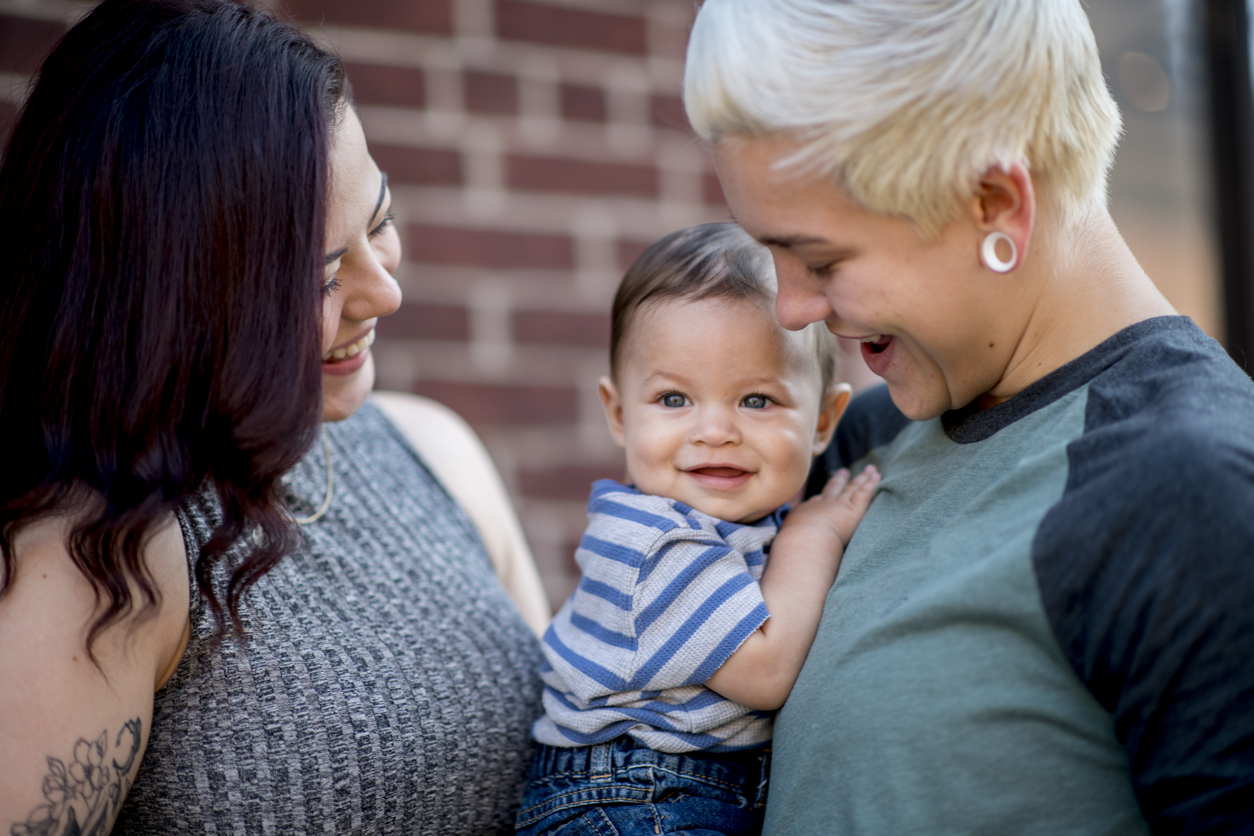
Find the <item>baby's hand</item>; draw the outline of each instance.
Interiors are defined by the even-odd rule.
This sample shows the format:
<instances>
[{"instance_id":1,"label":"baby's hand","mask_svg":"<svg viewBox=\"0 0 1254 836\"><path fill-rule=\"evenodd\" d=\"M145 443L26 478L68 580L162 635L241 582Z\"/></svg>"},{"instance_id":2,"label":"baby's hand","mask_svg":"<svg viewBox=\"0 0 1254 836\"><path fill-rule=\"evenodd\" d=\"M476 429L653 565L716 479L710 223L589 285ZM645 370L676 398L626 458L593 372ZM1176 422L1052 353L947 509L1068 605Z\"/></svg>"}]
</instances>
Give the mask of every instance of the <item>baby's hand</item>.
<instances>
[{"instance_id":1,"label":"baby's hand","mask_svg":"<svg viewBox=\"0 0 1254 836\"><path fill-rule=\"evenodd\" d=\"M829 591L835 581L845 546L867 510L880 477L875 468L869 466L852 481L848 471L842 469L831 477L821 494L802 503L789 513L771 545L770 557L759 585L770 616L705 683L709 688L730 699L760 710L774 710L783 704L795 682L817 630Z\"/></svg>"},{"instance_id":2,"label":"baby's hand","mask_svg":"<svg viewBox=\"0 0 1254 836\"><path fill-rule=\"evenodd\" d=\"M880 475L874 466L869 465L851 481L848 469L841 469L831 476L821 493L800 504L787 515L781 532L803 528L814 528L814 534L834 534L842 547L846 546L869 507L875 488L880 482Z\"/></svg>"}]
</instances>

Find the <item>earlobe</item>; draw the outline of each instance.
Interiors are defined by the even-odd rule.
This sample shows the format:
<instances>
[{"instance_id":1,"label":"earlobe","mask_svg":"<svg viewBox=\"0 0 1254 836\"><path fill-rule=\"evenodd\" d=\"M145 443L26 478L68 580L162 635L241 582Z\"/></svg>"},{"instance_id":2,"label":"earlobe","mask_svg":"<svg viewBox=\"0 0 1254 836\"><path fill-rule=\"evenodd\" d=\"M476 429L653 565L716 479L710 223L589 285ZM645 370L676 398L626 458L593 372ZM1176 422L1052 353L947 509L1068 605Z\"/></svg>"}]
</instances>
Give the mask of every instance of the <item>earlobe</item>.
<instances>
[{"instance_id":1,"label":"earlobe","mask_svg":"<svg viewBox=\"0 0 1254 836\"><path fill-rule=\"evenodd\" d=\"M996 273L1008 273L1018 265L1018 249L1013 239L1009 236L1000 232L989 232L983 239L980 254L982 263L990 270ZM997 250L1000 245L1005 245L1008 249L1008 256L1003 259Z\"/></svg>"},{"instance_id":2,"label":"earlobe","mask_svg":"<svg viewBox=\"0 0 1254 836\"><path fill-rule=\"evenodd\" d=\"M607 376L602 376L598 383L598 392L605 414L609 430L617 445L625 450L625 441L622 403L613 381Z\"/></svg>"},{"instance_id":3,"label":"earlobe","mask_svg":"<svg viewBox=\"0 0 1254 836\"><path fill-rule=\"evenodd\" d=\"M983 266L996 273L1008 273L1020 266L1026 256L1035 218L1035 193L1031 175L1022 163L1014 163L1008 168L993 167L984 173L977 184L972 205L975 222L980 239L978 257Z\"/></svg>"},{"instance_id":4,"label":"earlobe","mask_svg":"<svg viewBox=\"0 0 1254 836\"><path fill-rule=\"evenodd\" d=\"M836 428L847 407L852 394L852 387L847 383L839 383L831 387L825 395L820 408L812 450L812 455L819 455L826 449L829 444Z\"/></svg>"}]
</instances>

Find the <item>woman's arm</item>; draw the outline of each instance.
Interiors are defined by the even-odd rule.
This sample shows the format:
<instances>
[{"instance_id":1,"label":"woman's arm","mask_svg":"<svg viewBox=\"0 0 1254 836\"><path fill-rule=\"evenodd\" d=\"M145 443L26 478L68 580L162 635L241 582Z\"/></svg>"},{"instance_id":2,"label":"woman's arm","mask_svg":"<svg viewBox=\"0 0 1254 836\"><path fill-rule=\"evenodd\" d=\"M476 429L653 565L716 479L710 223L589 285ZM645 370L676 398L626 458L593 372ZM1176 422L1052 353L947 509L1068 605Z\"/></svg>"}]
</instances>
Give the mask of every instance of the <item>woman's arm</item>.
<instances>
[{"instance_id":1,"label":"woman's arm","mask_svg":"<svg viewBox=\"0 0 1254 836\"><path fill-rule=\"evenodd\" d=\"M760 584L770 618L737 649L705 684L720 695L753 709L772 710L782 706L795 682L816 633L829 590L835 580L844 549L869 505L880 475L870 465L851 481L846 470L837 471L821 493L791 511L771 547L770 556Z\"/></svg>"},{"instance_id":2,"label":"woman's arm","mask_svg":"<svg viewBox=\"0 0 1254 836\"><path fill-rule=\"evenodd\" d=\"M500 579L525 620L537 635L542 635L552 615L537 569L507 491L485 447L466 422L452 410L432 400L402 393L376 391L371 398L399 428L452 497L461 505L477 528Z\"/></svg>"},{"instance_id":3,"label":"woman's arm","mask_svg":"<svg viewBox=\"0 0 1254 836\"><path fill-rule=\"evenodd\" d=\"M84 643L96 604L91 585L73 563L64 544L70 521L63 517L39 521L21 532L15 541L16 579L0 601L0 827L15 834L107 833L136 774L148 738L155 690L172 672L186 645L189 607L186 559L181 534L173 520L156 531L144 552L162 599L156 610L145 616L130 616L99 634L93 648L94 664Z\"/></svg>"}]
</instances>

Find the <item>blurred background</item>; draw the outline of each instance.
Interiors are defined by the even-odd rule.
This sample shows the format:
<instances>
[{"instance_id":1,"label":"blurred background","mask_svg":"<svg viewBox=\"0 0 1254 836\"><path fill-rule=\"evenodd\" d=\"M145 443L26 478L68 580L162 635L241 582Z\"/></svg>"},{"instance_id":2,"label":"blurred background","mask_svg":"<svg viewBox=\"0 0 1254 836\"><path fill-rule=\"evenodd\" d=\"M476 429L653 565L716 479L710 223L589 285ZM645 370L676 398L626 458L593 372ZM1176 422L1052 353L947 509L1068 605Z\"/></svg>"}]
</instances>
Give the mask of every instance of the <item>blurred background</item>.
<instances>
[{"instance_id":1,"label":"blurred background","mask_svg":"<svg viewBox=\"0 0 1254 836\"><path fill-rule=\"evenodd\" d=\"M679 227L729 217L707 152L687 126L680 96L685 43L696 4L691 0L268 0L267 5L313 31L344 58L374 157L389 176L405 253L398 275L405 299L401 311L381 322L375 347L379 387L432 396L459 411L485 439L517 504L551 599L557 606L578 581L572 556L585 522L584 503L592 479L622 476L622 458L605 429L595 383L607 370L608 308L621 273L649 242ZM1249 213L1254 186L1247 0L1088 0L1087 8L1126 127L1111 183L1113 215L1143 266L1177 308L1226 345L1240 364L1254 351L1253 230ZM42 56L91 4L62 0L0 0L0 135L5 137ZM853 351L845 375L861 386L873 382Z\"/></svg>"}]
</instances>

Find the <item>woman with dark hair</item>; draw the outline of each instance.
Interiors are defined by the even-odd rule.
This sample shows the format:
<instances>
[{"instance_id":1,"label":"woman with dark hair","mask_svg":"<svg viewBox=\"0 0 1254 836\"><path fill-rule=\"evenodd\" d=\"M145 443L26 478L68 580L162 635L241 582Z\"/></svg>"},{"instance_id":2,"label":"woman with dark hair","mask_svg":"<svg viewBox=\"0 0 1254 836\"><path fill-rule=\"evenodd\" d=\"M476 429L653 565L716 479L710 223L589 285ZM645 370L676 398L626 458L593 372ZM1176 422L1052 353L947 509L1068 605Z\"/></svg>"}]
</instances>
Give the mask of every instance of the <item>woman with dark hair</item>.
<instances>
[{"instance_id":1,"label":"woman with dark hair","mask_svg":"<svg viewBox=\"0 0 1254 836\"><path fill-rule=\"evenodd\" d=\"M369 156L339 61L297 30L232 0L107 0L69 32L47 60L12 136L0 175L0 322L5 323L0 369L0 813L14 834L110 832L208 832L509 832L529 750L528 727L538 712L537 643L496 576L484 546L516 538L517 522L499 507L462 509L448 494L496 497L500 484L463 426L432 405L392 398L388 418L372 403L374 322L400 304L391 272L401 257L385 179ZM463 472L437 481L414 446L467 451Z\"/></svg>"}]
</instances>

